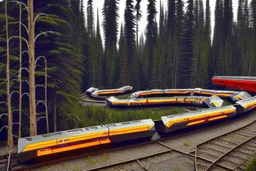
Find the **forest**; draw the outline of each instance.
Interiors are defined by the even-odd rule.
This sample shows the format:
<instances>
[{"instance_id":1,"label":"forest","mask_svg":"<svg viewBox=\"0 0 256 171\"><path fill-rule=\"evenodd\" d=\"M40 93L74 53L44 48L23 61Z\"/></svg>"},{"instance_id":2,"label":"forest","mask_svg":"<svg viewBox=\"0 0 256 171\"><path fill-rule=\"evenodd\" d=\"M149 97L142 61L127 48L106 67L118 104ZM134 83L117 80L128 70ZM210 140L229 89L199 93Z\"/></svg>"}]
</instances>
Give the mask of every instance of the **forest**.
<instances>
[{"instance_id":1,"label":"forest","mask_svg":"<svg viewBox=\"0 0 256 171\"><path fill-rule=\"evenodd\" d=\"M93 125L100 118L93 118L92 113L104 112L103 109L84 108L79 105L79 97L88 87L109 88L114 88L126 85L131 85L137 90L141 90L157 88L212 88L211 79L214 75L245 76L256 76L256 13L256 0L239 0L238 4L234 4L231 0L215 0L215 15L211 16L209 0L204 4L202 0L168 0L167 9L160 3L160 11L156 10L156 0L148 0L147 11L147 23L145 33L140 35L138 23L142 17L141 6L141 0L125 0L125 11L119 11L119 0L104 0L103 9L94 9L92 0L48 0L46 1L34 1L34 15L38 17L34 26L36 36L45 33L35 38L35 57L43 57L38 59L35 67L36 101L36 117L38 128L37 134L46 133L45 120L40 118L45 115L45 106L41 101L45 100L45 90L43 86L47 76L47 92L50 132L81 126ZM28 14L16 1L8 0L8 26L6 31L6 19L4 1L0 2L0 113L7 113L6 98L6 68L7 58L6 35L7 29L9 34L10 76L11 108L13 112L13 123L19 123L18 113L22 112L21 136L29 136L29 87L28 82L29 74L26 70L29 64L28 59L28 48L26 42L16 38L20 35L25 39L29 38L27 31L28 19ZM1 135L7 135L2 126L7 124L7 118L0 114ZM19 82L22 76L21 96L22 102L20 110ZM238 6L237 18L233 17L233 6ZM124 15L124 23L118 23L119 14ZM14 134L18 137L18 126L14 124ZM214 29L211 25L211 17L214 17ZM99 12L103 17L103 21L99 21ZM57 127L53 122L57 115ZM23 26L19 30L19 19ZM26 5L26 0L20 1ZM87 2L87 9L83 7ZM160 17L155 18L158 12ZM103 26L103 32L100 31Z\"/></svg>"}]
</instances>

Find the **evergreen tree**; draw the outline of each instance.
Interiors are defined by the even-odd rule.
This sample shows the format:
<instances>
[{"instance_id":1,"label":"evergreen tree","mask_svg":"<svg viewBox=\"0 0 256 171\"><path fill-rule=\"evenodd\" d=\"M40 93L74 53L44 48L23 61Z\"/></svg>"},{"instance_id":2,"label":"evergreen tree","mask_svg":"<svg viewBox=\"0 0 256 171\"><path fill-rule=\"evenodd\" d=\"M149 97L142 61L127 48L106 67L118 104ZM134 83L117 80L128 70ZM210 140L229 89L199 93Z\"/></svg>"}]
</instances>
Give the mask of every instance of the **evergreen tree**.
<instances>
[{"instance_id":1,"label":"evergreen tree","mask_svg":"<svg viewBox=\"0 0 256 171\"><path fill-rule=\"evenodd\" d=\"M133 59L132 59L134 55L135 45L135 25L136 27L134 12L133 0L126 0L125 17L124 15L125 25L124 29L125 35L125 39L127 47L127 52L126 50L127 56L126 54L127 59L127 63L124 65L127 65L127 68L126 66L128 73L127 71L128 82L124 83L126 84L131 81L128 81L134 76L130 75L131 71L131 67L129 67L128 68L128 63L132 63ZM123 57L121 56L120 56L121 58Z\"/></svg>"},{"instance_id":2,"label":"evergreen tree","mask_svg":"<svg viewBox=\"0 0 256 171\"><path fill-rule=\"evenodd\" d=\"M141 12L140 7L141 0L136 0L135 10L136 12L135 17L136 15L136 45L138 45L138 40L139 42L138 37L138 36L139 32L138 34L139 28L138 22L140 21L140 20L142 16Z\"/></svg>"},{"instance_id":3,"label":"evergreen tree","mask_svg":"<svg viewBox=\"0 0 256 171\"><path fill-rule=\"evenodd\" d=\"M147 13L148 14L147 19L148 23L147 24L147 34L146 39L147 37L148 50L149 70L146 72L148 72L148 76L151 76L152 72L151 68L152 68L153 51L156 40L157 34L157 26L155 20L156 13L157 13L155 5L155 0L148 0Z\"/></svg>"},{"instance_id":4,"label":"evergreen tree","mask_svg":"<svg viewBox=\"0 0 256 171\"><path fill-rule=\"evenodd\" d=\"M119 0L105 0L103 10L103 27L105 39L105 55L104 62L105 66L104 69L105 73L104 78L104 82L106 87L111 87L115 86L117 78L118 73L116 72L117 64L117 50L116 46L118 29L118 23L117 21L119 16L118 13L119 8L118 7Z\"/></svg>"},{"instance_id":5,"label":"evergreen tree","mask_svg":"<svg viewBox=\"0 0 256 171\"><path fill-rule=\"evenodd\" d=\"M182 88L189 87L194 87L195 83L193 79L194 77L195 71L194 73L195 61L195 57L193 52L194 48L194 44L195 26L194 7L194 5L193 0L188 0L187 3L187 8L185 24L185 33L184 42L183 57L181 63L181 68L179 78L179 87L184 87Z\"/></svg>"},{"instance_id":6,"label":"evergreen tree","mask_svg":"<svg viewBox=\"0 0 256 171\"><path fill-rule=\"evenodd\" d=\"M120 85L127 85L128 81L128 61L127 57L128 53L127 54L127 49L128 45L127 47L125 39L124 30L122 24L121 25L120 33L119 46L119 50L120 66L120 74L119 81Z\"/></svg>"},{"instance_id":7,"label":"evergreen tree","mask_svg":"<svg viewBox=\"0 0 256 171\"><path fill-rule=\"evenodd\" d=\"M174 34L175 22L175 5L176 7L175 2L175 0L168 0L168 21L167 25L168 29L168 32L172 35Z\"/></svg>"},{"instance_id":8,"label":"evergreen tree","mask_svg":"<svg viewBox=\"0 0 256 171\"><path fill-rule=\"evenodd\" d=\"M94 35L94 19L93 4L93 0L88 0L87 5L87 21L88 35L91 37L95 36Z\"/></svg>"}]
</instances>

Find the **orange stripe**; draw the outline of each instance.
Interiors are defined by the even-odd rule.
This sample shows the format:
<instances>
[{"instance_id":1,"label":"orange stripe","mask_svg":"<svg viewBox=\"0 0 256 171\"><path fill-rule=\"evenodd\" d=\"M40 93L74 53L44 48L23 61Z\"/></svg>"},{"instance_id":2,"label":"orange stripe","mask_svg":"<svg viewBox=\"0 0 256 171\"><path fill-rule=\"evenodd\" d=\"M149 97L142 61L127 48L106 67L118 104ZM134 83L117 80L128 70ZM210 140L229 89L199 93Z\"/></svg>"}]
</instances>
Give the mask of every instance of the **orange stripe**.
<instances>
[{"instance_id":1,"label":"orange stripe","mask_svg":"<svg viewBox=\"0 0 256 171\"><path fill-rule=\"evenodd\" d=\"M200 119L205 118L211 116L216 116L226 114L230 114L236 111L233 109L228 109L224 111L218 111L206 114L202 113L204 114L200 114L195 116L191 116L187 118L181 118L174 120L169 121L166 125L168 128L173 124L176 123L184 122L188 120L191 121Z\"/></svg>"},{"instance_id":2,"label":"orange stripe","mask_svg":"<svg viewBox=\"0 0 256 171\"><path fill-rule=\"evenodd\" d=\"M84 140L86 140L94 138L106 136L106 132L105 131L103 132L94 133L88 134L83 134L83 135L67 137L59 138L59 140L62 139L69 139L69 141L61 143L62 144L73 142ZM27 145L22 151L23 152L29 151L37 149L45 148L50 146L54 146L57 145L57 139L53 139L55 140L51 140L43 142L39 142Z\"/></svg>"},{"instance_id":3,"label":"orange stripe","mask_svg":"<svg viewBox=\"0 0 256 171\"><path fill-rule=\"evenodd\" d=\"M89 143L79 144L71 146L64 147L60 148L52 149L45 149L37 150L37 156L41 156L57 153L68 151L72 150L79 149L87 147L94 146L102 144L112 143L111 142L109 139L105 139L105 140L99 142L98 140L96 141L91 142Z\"/></svg>"},{"instance_id":4,"label":"orange stripe","mask_svg":"<svg viewBox=\"0 0 256 171\"><path fill-rule=\"evenodd\" d=\"M221 115L223 116L215 117L208 119L208 121L211 121L225 118L228 116L226 115Z\"/></svg>"},{"instance_id":5,"label":"orange stripe","mask_svg":"<svg viewBox=\"0 0 256 171\"><path fill-rule=\"evenodd\" d=\"M198 125L196 124L204 123L206 121L204 120L198 120L200 121L191 122L187 124L187 126Z\"/></svg>"}]
</instances>

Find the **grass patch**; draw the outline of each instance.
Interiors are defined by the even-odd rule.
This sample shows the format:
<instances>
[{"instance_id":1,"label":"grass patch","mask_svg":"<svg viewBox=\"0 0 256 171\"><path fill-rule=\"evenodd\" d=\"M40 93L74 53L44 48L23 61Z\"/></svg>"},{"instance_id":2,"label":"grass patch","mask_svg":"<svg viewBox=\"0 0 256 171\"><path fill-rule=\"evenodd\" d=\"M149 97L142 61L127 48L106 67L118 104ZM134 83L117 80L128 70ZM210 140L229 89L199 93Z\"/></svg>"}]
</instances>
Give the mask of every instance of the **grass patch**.
<instances>
[{"instance_id":1,"label":"grass patch","mask_svg":"<svg viewBox=\"0 0 256 171\"><path fill-rule=\"evenodd\" d=\"M129 94L116 95L115 97L121 99L130 99L131 93L127 93Z\"/></svg>"},{"instance_id":2,"label":"grass patch","mask_svg":"<svg viewBox=\"0 0 256 171\"><path fill-rule=\"evenodd\" d=\"M105 163L110 160L110 158L109 154L104 153L103 156L103 160Z\"/></svg>"},{"instance_id":3,"label":"grass patch","mask_svg":"<svg viewBox=\"0 0 256 171\"><path fill-rule=\"evenodd\" d=\"M87 158L88 165L93 166L97 163L96 162L93 157L89 156Z\"/></svg>"},{"instance_id":4,"label":"grass patch","mask_svg":"<svg viewBox=\"0 0 256 171\"><path fill-rule=\"evenodd\" d=\"M72 170L75 171L80 171L81 169L79 165L75 165L77 166Z\"/></svg>"},{"instance_id":5,"label":"grass patch","mask_svg":"<svg viewBox=\"0 0 256 171\"><path fill-rule=\"evenodd\" d=\"M250 158L250 162L246 165L245 171L255 171L256 169L256 158L252 158L251 160Z\"/></svg>"},{"instance_id":6,"label":"grass patch","mask_svg":"<svg viewBox=\"0 0 256 171\"><path fill-rule=\"evenodd\" d=\"M191 144L187 141L185 141L184 140L183 145L189 147L190 145Z\"/></svg>"},{"instance_id":7,"label":"grass patch","mask_svg":"<svg viewBox=\"0 0 256 171\"><path fill-rule=\"evenodd\" d=\"M70 114L70 119L69 117L68 119L66 114L62 114L63 118L59 120L63 123L58 124L61 125L65 128L62 129L68 129L73 128L90 126L97 125L122 122L134 120L148 119L157 120L161 118L161 116L163 116L175 114L185 112L184 107L180 106L175 106L152 108L137 108L117 109L108 107L100 106L81 106L78 104L74 104L72 107L68 106L63 106L64 111L65 111Z\"/></svg>"}]
</instances>

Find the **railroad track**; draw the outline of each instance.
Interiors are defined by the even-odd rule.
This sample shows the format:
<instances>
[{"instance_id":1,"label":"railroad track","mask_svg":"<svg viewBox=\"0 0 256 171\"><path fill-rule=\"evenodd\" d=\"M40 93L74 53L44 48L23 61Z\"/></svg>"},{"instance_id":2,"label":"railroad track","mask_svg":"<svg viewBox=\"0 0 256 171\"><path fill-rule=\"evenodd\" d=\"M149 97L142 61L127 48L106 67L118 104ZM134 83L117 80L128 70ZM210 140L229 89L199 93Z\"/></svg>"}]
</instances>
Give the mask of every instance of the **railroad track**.
<instances>
[{"instance_id":1,"label":"railroad track","mask_svg":"<svg viewBox=\"0 0 256 171\"><path fill-rule=\"evenodd\" d=\"M69 155L68 156L55 159L44 162L39 162L34 164L24 165L20 165L17 160L14 159L12 167L12 170L28 170L43 167L43 168L48 165L59 163L66 163L75 159L77 160L81 158L82 159L88 162L91 157L95 158L96 163L95 167L87 163L87 165L81 167L82 170L102 170L110 168L117 167L129 164L134 163L143 170L147 170L151 167L154 167L154 161L158 158L162 156L169 156L168 164L171 161L175 161L177 157L183 161L187 161L186 165L190 165L186 168L190 168L187 170L202 170L207 169L210 165L214 163L213 169L222 170L230 170L230 167L219 162L215 162L221 155L214 158L209 158L200 154L201 147L206 144L217 138L212 139L198 145L195 151L191 152L185 152L174 149L163 143L165 140L174 139L187 134L195 133L198 131L202 131L202 129L197 129L190 132L184 132L176 135L172 135L169 137L158 139L153 141L145 142L140 143L131 145L104 149L104 148L97 151L82 153L81 154ZM115 160L114 158L109 159L109 161L105 161L101 163L97 161L102 160L102 156L107 155L112 156L112 153L118 154L124 152L125 150L127 154ZM242 129L252 130L256 130L256 121L251 124L246 126L235 131L229 132L226 136ZM133 151L137 148L138 154L133 156L129 152ZM200 165L206 166L203 169ZM204 132L208 130L204 128ZM152 148L156 150L152 152ZM246 158L250 158L249 154ZM119 159L125 159L120 161ZM169 167L173 167L170 164ZM176 168L171 168L174 170ZM232 122L228 124L232 124ZM225 135L219 136L221 137Z\"/></svg>"},{"instance_id":2,"label":"railroad track","mask_svg":"<svg viewBox=\"0 0 256 171\"><path fill-rule=\"evenodd\" d=\"M256 153L256 122L253 123L234 131L228 133L213 139L207 141L200 144L195 147L195 171L208 170L218 170L215 166L224 166L226 170L243 170L245 166L247 161ZM204 158L213 161L209 164L203 163L197 160L198 157Z\"/></svg>"},{"instance_id":3,"label":"railroad track","mask_svg":"<svg viewBox=\"0 0 256 171\"><path fill-rule=\"evenodd\" d=\"M87 95L85 95L80 98L81 100L81 102L85 102L96 103L105 103L105 100L100 99L98 100L94 99Z\"/></svg>"},{"instance_id":4,"label":"railroad track","mask_svg":"<svg viewBox=\"0 0 256 171\"><path fill-rule=\"evenodd\" d=\"M161 170L177 170L176 165L174 165L178 162L186 166L182 169L189 170L194 170L194 161L195 155L175 149L172 148L160 141L154 143L155 148L157 148L162 149L152 154L147 155L147 154L139 156L137 156L133 158L124 159L120 161L115 162L106 164L92 168L88 169L84 169L87 171L110 170L121 170L124 168L129 168L132 166L136 166L132 169L137 170L157 170L157 168L161 168ZM209 164L213 161L200 157L199 156L197 160L201 160L199 161ZM225 170L226 170L226 167L218 164L215 165L220 169ZM157 164L157 160L162 160L161 164Z\"/></svg>"},{"instance_id":5,"label":"railroad track","mask_svg":"<svg viewBox=\"0 0 256 171\"><path fill-rule=\"evenodd\" d=\"M0 156L0 171L10 171L14 165L15 165L18 160L17 153L8 153L10 154Z\"/></svg>"}]
</instances>

